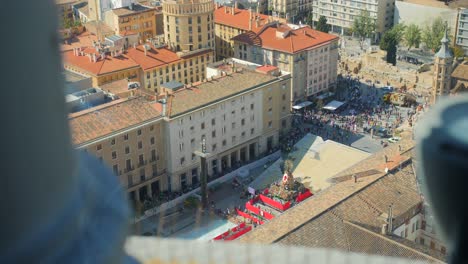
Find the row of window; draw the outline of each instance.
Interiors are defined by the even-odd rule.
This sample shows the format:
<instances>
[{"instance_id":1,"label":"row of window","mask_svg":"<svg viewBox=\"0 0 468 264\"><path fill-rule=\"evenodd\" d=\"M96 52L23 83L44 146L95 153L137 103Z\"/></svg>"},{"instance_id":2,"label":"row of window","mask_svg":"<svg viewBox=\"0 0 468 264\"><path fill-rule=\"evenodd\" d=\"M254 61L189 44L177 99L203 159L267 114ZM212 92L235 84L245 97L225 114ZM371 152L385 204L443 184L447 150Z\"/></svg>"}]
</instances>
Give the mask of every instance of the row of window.
<instances>
[{"instance_id":1,"label":"row of window","mask_svg":"<svg viewBox=\"0 0 468 264\"><path fill-rule=\"evenodd\" d=\"M135 169L133 160L130 158L126 160L124 169L124 173L132 171ZM147 164L147 160L145 160L144 155L145 154L139 154L137 162L138 168ZM151 157L150 162L153 162L159 160L159 158L157 154L155 149L154 149L152 150L151 151ZM119 170L119 168L118 164L113 165L113 170L116 175L119 175L123 173ZM114 152L112 152L112 157L113 159L117 157L117 155L114 150Z\"/></svg>"},{"instance_id":2,"label":"row of window","mask_svg":"<svg viewBox=\"0 0 468 264\"><path fill-rule=\"evenodd\" d=\"M232 136L231 140L231 144L233 145L237 143L237 136ZM215 143L211 145L211 151L213 152L217 151L217 144ZM181 157L180 160L180 165L185 165L185 157ZM179 146L181 153L184 149L184 144L180 142ZM222 141L222 145L224 148L227 144L227 141L228 140L224 139ZM244 130L241 134L241 139L243 139L246 137L246 133ZM196 155L192 153L191 158L192 162L193 161L196 159ZM250 131L250 132L252 136L255 132L254 128L253 127ZM193 139L191 140L192 146L193 148L195 144L194 145L195 140ZM272 124L271 120L269 123L269 127L271 128Z\"/></svg>"}]
</instances>

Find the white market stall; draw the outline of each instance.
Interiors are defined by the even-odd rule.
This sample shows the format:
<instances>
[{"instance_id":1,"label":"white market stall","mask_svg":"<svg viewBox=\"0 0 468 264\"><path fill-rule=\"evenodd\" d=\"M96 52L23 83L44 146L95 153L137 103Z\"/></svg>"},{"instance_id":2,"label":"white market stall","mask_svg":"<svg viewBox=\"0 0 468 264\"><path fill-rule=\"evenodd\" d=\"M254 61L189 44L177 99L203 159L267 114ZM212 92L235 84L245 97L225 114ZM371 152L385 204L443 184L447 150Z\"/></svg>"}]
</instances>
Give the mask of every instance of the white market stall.
<instances>
[{"instance_id":1,"label":"white market stall","mask_svg":"<svg viewBox=\"0 0 468 264\"><path fill-rule=\"evenodd\" d=\"M332 101L325 106L324 105L323 109L331 111L335 111L336 110L345 104L344 102L334 100Z\"/></svg>"},{"instance_id":2,"label":"white market stall","mask_svg":"<svg viewBox=\"0 0 468 264\"><path fill-rule=\"evenodd\" d=\"M302 102L298 104L293 106L292 108L296 110L299 110L312 104L313 103L309 101L306 101Z\"/></svg>"}]
</instances>

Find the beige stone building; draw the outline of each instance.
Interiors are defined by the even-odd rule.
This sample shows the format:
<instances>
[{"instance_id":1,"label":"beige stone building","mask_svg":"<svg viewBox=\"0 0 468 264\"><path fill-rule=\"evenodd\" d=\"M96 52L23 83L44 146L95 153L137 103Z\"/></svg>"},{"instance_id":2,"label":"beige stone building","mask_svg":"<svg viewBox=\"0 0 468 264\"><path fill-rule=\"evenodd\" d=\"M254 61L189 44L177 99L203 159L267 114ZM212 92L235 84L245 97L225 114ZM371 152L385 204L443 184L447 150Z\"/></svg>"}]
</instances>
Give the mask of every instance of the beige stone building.
<instances>
[{"instance_id":1,"label":"beige stone building","mask_svg":"<svg viewBox=\"0 0 468 264\"><path fill-rule=\"evenodd\" d=\"M62 45L64 66L67 70L87 76L92 78L92 82L95 87L108 83L124 79L140 82L142 88L158 93L161 85L166 82L177 81L186 84L202 81L205 77L205 69L207 65L213 61L214 53L211 49L205 49L189 52L176 52L170 49L163 43L154 42L141 45L133 45L131 40L128 44L125 44L131 36L118 36L114 39L120 44L110 47L113 51L103 51L107 47L102 48L95 44L97 40L96 36L91 34L86 33L78 36L76 42Z\"/></svg>"},{"instance_id":2,"label":"beige stone building","mask_svg":"<svg viewBox=\"0 0 468 264\"><path fill-rule=\"evenodd\" d=\"M453 56L449 48L448 43L447 30L441 42L442 44L440 50L436 53L434 63L434 70L432 90L431 98L431 102L434 103L438 100L439 97L444 96L450 94L451 86L451 78L452 70Z\"/></svg>"},{"instance_id":3,"label":"beige stone building","mask_svg":"<svg viewBox=\"0 0 468 264\"><path fill-rule=\"evenodd\" d=\"M325 33L314 30L307 26L299 26L288 24L283 24L275 21L267 25L257 32L249 31L233 38L234 43L234 57L260 64L264 64L273 65L284 71L291 73L292 77L291 102L293 104L310 96L316 95L335 87L337 72L338 48L338 37Z\"/></svg>"},{"instance_id":4,"label":"beige stone building","mask_svg":"<svg viewBox=\"0 0 468 264\"><path fill-rule=\"evenodd\" d=\"M209 65L207 69L208 81L191 86L177 85L173 83L167 86L166 91L165 104L158 103L158 108L165 116L165 142L168 174L171 190L178 190L199 182L200 166L200 159L193 153L201 148L201 142L205 139L207 150L210 154L207 160L208 166L207 170L209 177L220 174L242 163L251 161L263 154L271 151L278 146L280 133L285 132L290 128L289 111L289 105L290 73L280 72L276 66L262 66L236 60L229 60Z\"/></svg>"},{"instance_id":5,"label":"beige stone building","mask_svg":"<svg viewBox=\"0 0 468 264\"><path fill-rule=\"evenodd\" d=\"M214 3L210 0L196 0L192 1L186 0L170 0L162 2L164 26L164 32L165 40L171 49L178 51L192 51L200 49L215 49L214 18L213 14L214 10Z\"/></svg>"},{"instance_id":6,"label":"beige stone building","mask_svg":"<svg viewBox=\"0 0 468 264\"><path fill-rule=\"evenodd\" d=\"M141 201L146 197L167 189L164 144L164 132L161 114L155 109L142 97L118 100L99 106L69 115L69 123L71 128L73 142L77 149L82 149L95 156L109 167L119 179L122 185L127 191L131 199Z\"/></svg>"},{"instance_id":7,"label":"beige stone building","mask_svg":"<svg viewBox=\"0 0 468 264\"><path fill-rule=\"evenodd\" d=\"M115 34L119 35L125 32L129 31L137 33L142 41L145 42L147 39L155 37L158 34L157 29L157 16L162 17L162 12L155 8L150 8L142 5L136 4L132 4L129 6L113 9L104 13L105 22L108 26L112 28ZM160 34L163 32L159 32Z\"/></svg>"},{"instance_id":8,"label":"beige stone building","mask_svg":"<svg viewBox=\"0 0 468 264\"><path fill-rule=\"evenodd\" d=\"M367 10L372 18L374 18L376 23L376 38L379 38L385 31L393 26L395 4L395 0L367 0L363 1L357 0L337 0L333 1L325 0L312 0L313 21L317 22L321 16L325 16L327 18L327 22L331 25L331 31L338 33L349 34L353 24L353 22L362 12Z\"/></svg>"},{"instance_id":9,"label":"beige stone building","mask_svg":"<svg viewBox=\"0 0 468 264\"><path fill-rule=\"evenodd\" d=\"M164 45L160 46L149 44L145 44L129 48L126 55L134 61L140 66L140 81L143 88L159 93L162 84L172 81L177 81L186 84L202 81L205 77L205 69L207 65L213 61L214 53L211 49L202 49L197 51L187 52L175 52Z\"/></svg>"},{"instance_id":10,"label":"beige stone building","mask_svg":"<svg viewBox=\"0 0 468 264\"><path fill-rule=\"evenodd\" d=\"M267 0L268 6L268 11L270 11L277 17L285 19L289 22L298 23L300 18L304 18L307 17L308 13L312 11L312 0Z\"/></svg>"},{"instance_id":11,"label":"beige stone building","mask_svg":"<svg viewBox=\"0 0 468 264\"><path fill-rule=\"evenodd\" d=\"M266 15L261 14L256 10L251 10L239 9L235 7L216 5L214 14L215 22L216 48L216 53L217 59L229 58L234 57L234 42L231 38L248 31L257 32L266 24L274 20L274 18ZM282 18L281 21L286 22Z\"/></svg>"}]
</instances>

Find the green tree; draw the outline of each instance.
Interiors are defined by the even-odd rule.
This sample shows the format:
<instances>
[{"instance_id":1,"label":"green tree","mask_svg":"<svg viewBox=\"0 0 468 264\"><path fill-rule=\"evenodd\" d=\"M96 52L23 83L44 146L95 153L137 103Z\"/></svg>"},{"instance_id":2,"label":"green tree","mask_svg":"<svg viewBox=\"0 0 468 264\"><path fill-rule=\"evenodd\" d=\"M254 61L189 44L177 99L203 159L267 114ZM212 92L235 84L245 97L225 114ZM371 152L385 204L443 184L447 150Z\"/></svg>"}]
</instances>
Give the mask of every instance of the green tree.
<instances>
[{"instance_id":1,"label":"green tree","mask_svg":"<svg viewBox=\"0 0 468 264\"><path fill-rule=\"evenodd\" d=\"M354 34L358 37L361 39L360 45L362 49L362 42L365 38L369 38L374 33L376 26L375 21L374 19L370 17L370 15L369 11L365 10L366 11L362 11L360 15L356 17L354 21L351 29Z\"/></svg>"},{"instance_id":2,"label":"green tree","mask_svg":"<svg viewBox=\"0 0 468 264\"><path fill-rule=\"evenodd\" d=\"M444 35L445 29L445 24L441 17L438 17L429 25L426 26L423 31L422 36L422 40L426 47L431 50L435 52L436 51L440 48L441 44L441 42L440 42Z\"/></svg>"},{"instance_id":3,"label":"green tree","mask_svg":"<svg viewBox=\"0 0 468 264\"><path fill-rule=\"evenodd\" d=\"M405 42L408 47L408 51L409 50L413 47L414 47L418 48L421 42L422 35L421 33L421 29L415 24L411 24L406 28L404 36Z\"/></svg>"},{"instance_id":4,"label":"green tree","mask_svg":"<svg viewBox=\"0 0 468 264\"><path fill-rule=\"evenodd\" d=\"M451 47L452 52L455 58L463 58L465 55L465 53L463 49L458 45L453 45L455 46Z\"/></svg>"},{"instance_id":5,"label":"green tree","mask_svg":"<svg viewBox=\"0 0 468 264\"><path fill-rule=\"evenodd\" d=\"M64 27L66 28L70 28L72 27L74 22L73 21L71 18L65 17L64 20Z\"/></svg>"},{"instance_id":6,"label":"green tree","mask_svg":"<svg viewBox=\"0 0 468 264\"><path fill-rule=\"evenodd\" d=\"M404 38L405 33L406 29L406 25L402 24L396 24L390 29L393 33L397 42L400 43Z\"/></svg>"},{"instance_id":7,"label":"green tree","mask_svg":"<svg viewBox=\"0 0 468 264\"><path fill-rule=\"evenodd\" d=\"M325 16L320 16L319 20L318 21L316 26L316 30L327 33L330 31L330 26L327 22L327 20Z\"/></svg>"},{"instance_id":8,"label":"green tree","mask_svg":"<svg viewBox=\"0 0 468 264\"><path fill-rule=\"evenodd\" d=\"M393 64L391 65L396 65L397 46L402 39L404 27L396 25L389 30L383 35L383 36L380 43L380 49L387 51L386 62Z\"/></svg>"}]
</instances>

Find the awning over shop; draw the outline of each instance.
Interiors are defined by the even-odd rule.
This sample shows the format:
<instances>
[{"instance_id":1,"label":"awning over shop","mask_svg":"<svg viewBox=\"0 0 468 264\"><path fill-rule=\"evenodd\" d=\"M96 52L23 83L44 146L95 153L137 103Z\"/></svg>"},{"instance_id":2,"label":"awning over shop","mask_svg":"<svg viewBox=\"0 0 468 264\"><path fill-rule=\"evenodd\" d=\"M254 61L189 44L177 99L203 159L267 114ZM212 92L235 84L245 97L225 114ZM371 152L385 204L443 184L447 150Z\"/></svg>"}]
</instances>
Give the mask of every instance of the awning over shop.
<instances>
[{"instance_id":1,"label":"awning over shop","mask_svg":"<svg viewBox=\"0 0 468 264\"><path fill-rule=\"evenodd\" d=\"M312 104L313 103L309 101L305 101L303 102L302 102L292 107L293 109L298 110L299 110Z\"/></svg>"},{"instance_id":2,"label":"awning over shop","mask_svg":"<svg viewBox=\"0 0 468 264\"><path fill-rule=\"evenodd\" d=\"M344 102L341 102L339 101L334 100L332 101L325 106L324 105L323 109L331 111L335 111L336 110L344 104Z\"/></svg>"}]
</instances>

